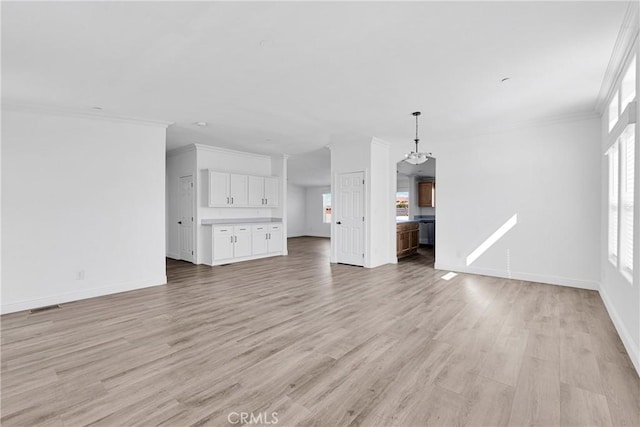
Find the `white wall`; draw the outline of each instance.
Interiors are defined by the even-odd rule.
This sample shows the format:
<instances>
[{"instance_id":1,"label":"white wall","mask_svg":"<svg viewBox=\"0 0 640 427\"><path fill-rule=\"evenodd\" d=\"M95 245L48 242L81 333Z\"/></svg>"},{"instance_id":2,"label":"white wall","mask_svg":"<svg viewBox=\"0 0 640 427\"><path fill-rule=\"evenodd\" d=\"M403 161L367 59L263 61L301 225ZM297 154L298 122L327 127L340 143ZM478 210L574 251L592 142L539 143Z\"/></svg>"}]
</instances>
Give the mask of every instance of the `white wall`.
<instances>
[{"instance_id":1,"label":"white wall","mask_svg":"<svg viewBox=\"0 0 640 427\"><path fill-rule=\"evenodd\" d=\"M305 187L305 208L306 212L305 219L305 235L310 236L331 238L331 223L323 223L323 194L332 192L330 186L325 186L323 187Z\"/></svg>"},{"instance_id":2,"label":"white wall","mask_svg":"<svg viewBox=\"0 0 640 427\"><path fill-rule=\"evenodd\" d=\"M180 178L191 175L193 177L194 183L197 175L196 166L196 153L195 146L192 145L184 149L176 150L167 153L166 162L167 216L167 226L166 253L169 258L180 259L180 226L177 224L180 219L179 192ZM194 229L193 242L197 241L195 238L197 228L194 220ZM194 196L193 212L196 213L196 204Z\"/></svg>"},{"instance_id":3,"label":"white wall","mask_svg":"<svg viewBox=\"0 0 640 427\"><path fill-rule=\"evenodd\" d=\"M74 117L47 113L9 110L2 108L2 256L2 313L10 312L166 283L165 263L165 128L128 122Z\"/></svg>"},{"instance_id":4,"label":"white wall","mask_svg":"<svg viewBox=\"0 0 640 427\"><path fill-rule=\"evenodd\" d=\"M201 226L202 219L259 218L270 217L283 219L284 234L287 232L286 213L287 196L286 191L286 157L280 157L274 158L267 156L196 144L196 228L196 263L209 262L211 257L211 226ZM280 190L280 208L259 208L237 207L212 208L208 206L208 169L227 172L260 176L279 176L281 185ZM283 245L283 253L287 254L286 238Z\"/></svg>"},{"instance_id":5,"label":"white wall","mask_svg":"<svg viewBox=\"0 0 640 427\"><path fill-rule=\"evenodd\" d=\"M389 144L374 137L371 143L370 183L366 188L370 202L369 219L367 223L370 246L370 254L368 267L374 267L397 261L396 250L396 211L395 207L396 174L392 167L396 166L395 162L391 160L389 153Z\"/></svg>"},{"instance_id":6,"label":"white wall","mask_svg":"<svg viewBox=\"0 0 640 427\"><path fill-rule=\"evenodd\" d=\"M331 153L332 199L335 208L340 209L336 204L336 194L335 181L340 174L363 171L365 179L365 196L364 205L365 211L364 266L370 268L389 263L396 263L395 214L395 197L397 184L396 169L396 160L390 155L389 144L374 137L373 139L355 138L330 145ZM339 244L335 227L335 223L331 223L331 262L337 262L337 249Z\"/></svg>"},{"instance_id":7,"label":"white wall","mask_svg":"<svg viewBox=\"0 0 640 427\"><path fill-rule=\"evenodd\" d=\"M597 288L600 277L599 247L600 209L600 123L596 118L540 126L437 144L433 150L438 162L436 268L514 278L593 289ZM472 264L466 266L466 257L516 213L518 223Z\"/></svg>"},{"instance_id":8,"label":"white wall","mask_svg":"<svg viewBox=\"0 0 640 427\"><path fill-rule=\"evenodd\" d=\"M288 230L287 237L296 237L305 235L306 219L306 192L304 187L290 183L288 183L287 190L288 201L287 206Z\"/></svg>"}]
</instances>

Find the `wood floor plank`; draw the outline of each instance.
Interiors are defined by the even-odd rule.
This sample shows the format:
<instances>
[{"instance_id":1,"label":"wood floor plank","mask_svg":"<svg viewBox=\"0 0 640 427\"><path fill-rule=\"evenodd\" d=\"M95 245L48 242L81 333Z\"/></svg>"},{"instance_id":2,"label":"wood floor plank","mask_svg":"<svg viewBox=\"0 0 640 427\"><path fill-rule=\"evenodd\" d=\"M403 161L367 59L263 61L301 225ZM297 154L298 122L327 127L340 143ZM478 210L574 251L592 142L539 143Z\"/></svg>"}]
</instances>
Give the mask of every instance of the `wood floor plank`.
<instances>
[{"instance_id":1,"label":"wood floor plank","mask_svg":"<svg viewBox=\"0 0 640 427\"><path fill-rule=\"evenodd\" d=\"M552 362L525 356L523 362L514 397L509 422L509 426L555 426L560 425L560 382L558 365Z\"/></svg>"},{"instance_id":2,"label":"wood floor plank","mask_svg":"<svg viewBox=\"0 0 640 427\"><path fill-rule=\"evenodd\" d=\"M612 426L612 422L610 417L608 404L605 396L565 384L561 384L561 394L560 398L561 416L561 425L571 427L596 426Z\"/></svg>"},{"instance_id":3,"label":"wood floor plank","mask_svg":"<svg viewBox=\"0 0 640 427\"><path fill-rule=\"evenodd\" d=\"M529 282L461 274L448 281L441 278L446 272L433 269L433 251L425 248L397 264L368 269L329 263L329 240L317 238L289 239L289 255L215 267L167 260L168 285L62 304L61 308L37 313L22 312L1 316L1 425L6 426L48 425L53 426L113 425L152 426L229 425L228 414L242 411L264 416L276 411L281 425L445 426L462 425L640 425L640 381L597 293Z\"/></svg>"}]
</instances>

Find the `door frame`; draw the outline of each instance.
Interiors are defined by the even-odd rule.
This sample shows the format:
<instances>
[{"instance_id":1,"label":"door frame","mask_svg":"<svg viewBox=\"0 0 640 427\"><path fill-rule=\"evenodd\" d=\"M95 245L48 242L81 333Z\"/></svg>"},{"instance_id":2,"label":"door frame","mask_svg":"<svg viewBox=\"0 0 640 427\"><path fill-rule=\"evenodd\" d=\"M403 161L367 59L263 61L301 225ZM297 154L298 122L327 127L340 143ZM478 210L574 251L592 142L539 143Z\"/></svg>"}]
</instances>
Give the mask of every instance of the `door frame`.
<instances>
[{"instance_id":1,"label":"door frame","mask_svg":"<svg viewBox=\"0 0 640 427\"><path fill-rule=\"evenodd\" d=\"M196 212L196 190L197 186L195 176L194 174L190 174L186 175L178 176L177 218L176 223L180 221L181 213L180 186L182 178L191 178L192 187L191 194L191 201L192 225L191 229L192 239L192 252L191 259L186 259L182 258L182 241L180 237L181 233L181 225L178 223L178 241L179 247L178 253L179 259L196 264L196 249L197 245L196 240L197 233Z\"/></svg>"},{"instance_id":2,"label":"door frame","mask_svg":"<svg viewBox=\"0 0 640 427\"><path fill-rule=\"evenodd\" d=\"M369 219L370 215L368 201L368 181L369 171L367 167L363 170L359 170L346 172L333 173L331 181L332 212L331 231L331 236L330 238L331 244L330 263L338 263L337 228L336 222L340 208L340 203L337 196L338 181L338 177L343 174L362 173L364 182L363 187L363 212L364 216L363 227L363 250L364 252L363 267L370 266L369 241Z\"/></svg>"}]
</instances>

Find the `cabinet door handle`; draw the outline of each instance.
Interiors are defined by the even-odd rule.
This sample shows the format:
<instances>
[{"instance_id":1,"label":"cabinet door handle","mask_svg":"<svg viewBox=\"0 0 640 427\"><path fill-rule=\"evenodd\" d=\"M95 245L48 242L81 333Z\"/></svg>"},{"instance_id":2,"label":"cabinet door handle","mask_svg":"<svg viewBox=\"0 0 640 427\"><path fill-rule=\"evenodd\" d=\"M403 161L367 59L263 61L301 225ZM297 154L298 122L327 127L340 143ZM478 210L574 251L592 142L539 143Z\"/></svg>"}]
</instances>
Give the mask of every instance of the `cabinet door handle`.
<instances>
[{"instance_id":1,"label":"cabinet door handle","mask_svg":"<svg viewBox=\"0 0 640 427\"><path fill-rule=\"evenodd\" d=\"M237 244L237 236L234 236L234 237L235 240L234 240Z\"/></svg>"},{"instance_id":2,"label":"cabinet door handle","mask_svg":"<svg viewBox=\"0 0 640 427\"><path fill-rule=\"evenodd\" d=\"M230 198L228 197L225 199L227 200L227 204L231 203L230 202Z\"/></svg>"},{"instance_id":3,"label":"cabinet door handle","mask_svg":"<svg viewBox=\"0 0 640 427\"><path fill-rule=\"evenodd\" d=\"M265 205L269 204L268 203L268 198L265 198Z\"/></svg>"},{"instance_id":4,"label":"cabinet door handle","mask_svg":"<svg viewBox=\"0 0 640 427\"><path fill-rule=\"evenodd\" d=\"M232 196L231 198L231 204L235 203L234 202L234 198Z\"/></svg>"},{"instance_id":5,"label":"cabinet door handle","mask_svg":"<svg viewBox=\"0 0 640 427\"><path fill-rule=\"evenodd\" d=\"M233 236L230 236L230 240L231 238L230 242L233 243Z\"/></svg>"}]
</instances>

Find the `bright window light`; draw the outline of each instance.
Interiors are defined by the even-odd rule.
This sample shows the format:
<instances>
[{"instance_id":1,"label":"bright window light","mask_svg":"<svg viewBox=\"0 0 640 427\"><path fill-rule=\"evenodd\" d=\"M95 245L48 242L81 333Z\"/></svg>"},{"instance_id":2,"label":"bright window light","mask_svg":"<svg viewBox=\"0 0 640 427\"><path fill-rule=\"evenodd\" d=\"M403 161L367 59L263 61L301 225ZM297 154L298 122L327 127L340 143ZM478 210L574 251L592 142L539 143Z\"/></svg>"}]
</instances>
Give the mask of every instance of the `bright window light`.
<instances>
[{"instance_id":1,"label":"bright window light","mask_svg":"<svg viewBox=\"0 0 640 427\"><path fill-rule=\"evenodd\" d=\"M634 231L634 206L635 154L635 125L631 124L626 127L620 138L620 150L621 154L620 165L621 172L620 193L620 270L631 279L633 275Z\"/></svg>"},{"instance_id":2,"label":"bright window light","mask_svg":"<svg viewBox=\"0 0 640 427\"><path fill-rule=\"evenodd\" d=\"M323 203L323 223L331 223L332 208L331 199L331 193L325 193L322 195Z\"/></svg>"},{"instance_id":3,"label":"bright window light","mask_svg":"<svg viewBox=\"0 0 640 427\"><path fill-rule=\"evenodd\" d=\"M515 214L509 219L499 228L480 245L467 257L466 261L466 265L469 266L474 262L487 250L492 246L510 230L517 224L517 214Z\"/></svg>"},{"instance_id":4,"label":"bright window light","mask_svg":"<svg viewBox=\"0 0 640 427\"><path fill-rule=\"evenodd\" d=\"M634 100L636 96L636 58L634 57L629 65L627 70L622 80L620 88L621 97L621 101L620 114L624 111L628 104Z\"/></svg>"},{"instance_id":5,"label":"bright window light","mask_svg":"<svg viewBox=\"0 0 640 427\"><path fill-rule=\"evenodd\" d=\"M608 151L609 166L608 171L608 255L610 262L617 267L618 247L618 226L619 206L618 202L619 196L619 152L618 141Z\"/></svg>"},{"instance_id":6,"label":"bright window light","mask_svg":"<svg viewBox=\"0 0 640 427\"><path fill-rule=\"evenodd\" d=\"M613 129L617 122L619 117L619 97L617 91L609 106L608 112L609 124L609 132Z\"/></svg>"},{"instance_id":7,"label":"bright window light","mask_svg":"<svg viewBox=\"0 0 640 427\"><path fill-rule=\"evenodd\" d=\"M449 272L441 277L443 278L441 279L447 280L447 281L452 279L458 275L457 273L453 272Z\"/></svg>"},{"instance_id":8,"label":"bright window light","mask_svg":"<svg viewBox=\"0 0 640 427\"><path fill-rule=\"evenodd\" d=\"M409 220L409 192L396 192L396 220Z\"/></svg>"}]
</instances>

